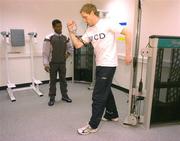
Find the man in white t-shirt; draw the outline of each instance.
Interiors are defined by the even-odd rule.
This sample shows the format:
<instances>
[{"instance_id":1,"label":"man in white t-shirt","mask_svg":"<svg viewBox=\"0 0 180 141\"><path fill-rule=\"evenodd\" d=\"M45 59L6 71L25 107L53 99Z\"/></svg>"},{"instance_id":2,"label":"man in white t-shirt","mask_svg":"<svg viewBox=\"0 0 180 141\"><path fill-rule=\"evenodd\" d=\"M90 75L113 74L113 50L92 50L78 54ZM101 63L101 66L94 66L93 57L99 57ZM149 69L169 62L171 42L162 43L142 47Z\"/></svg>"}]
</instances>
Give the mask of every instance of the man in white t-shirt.
<instances>
[{"instance_id":1,"label":"man in white t-shirt","mask_svg":"<svg viewBox=\"0 0 180 141\"><path fill-rule=\"evenodd\" d=\"M88 124L83 127L78 129L78 133L82 135L86 135L87 134L96 132L98 130L98 126L101 120L101 119L113 121L118 121L118 113L115 102L114 97L112 93L111 86L113 78L116 68L118 64L118 59L116 45L115 33L120 33L126 35L126 54L125 61L127 64L131 62L131 52L129 36L126 34L128 33L126 29L123 29L119 24L118 26L114 23L113 23L108 19L99 19L99 14L95 5L88 3L81 8L80 13L84 21L88 26L86 31L81 38L77 37L74 32L76 25L74 21L68 21L67 25L70 37L75 47L76 48L80 48L84 46L88 43L91 43L94 48L95 57L96 63L96 78L95 85L92 96L92 115ZM105 109L105 113L103 117L103 114Z\"/></svg>"}]
</instances>

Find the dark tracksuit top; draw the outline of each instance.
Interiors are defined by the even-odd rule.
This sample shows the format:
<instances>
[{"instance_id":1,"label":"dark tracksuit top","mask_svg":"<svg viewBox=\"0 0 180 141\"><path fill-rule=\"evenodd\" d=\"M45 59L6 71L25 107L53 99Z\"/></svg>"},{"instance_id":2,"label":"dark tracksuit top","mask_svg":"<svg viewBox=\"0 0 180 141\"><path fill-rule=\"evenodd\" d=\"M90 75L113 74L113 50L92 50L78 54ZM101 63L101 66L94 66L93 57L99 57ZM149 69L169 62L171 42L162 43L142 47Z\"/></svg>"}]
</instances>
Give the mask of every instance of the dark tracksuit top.
<instances>
[{"instance_id":1,"label":"dark tracksuit top","mask_svg":"<svg viewBox=\"0 0 180 141\"><path fill-rule=\"evenodd\" d=\"M51 34L45 37L43 45L43 64L48 66L50 62L60 63L64 63L65 61L65 53L67 53L67 52L71 54L73 53L73 48L71 44L69 39L65 36L61 34L60 34L55 33Z\"/></svg>"},{"instance_id":2,"label":"dark tracksuit top","mask_svg":"<svg viewBox=\"0 0 180 141\"><path fill-rule=\"evenodd\" d=\"M44 39L43 48L43 62L44 66L49 66L50 68L50 83L49 96L55 96L56 94L56 81L57 73L59 73L60 87L61 92L62 96L65 96L67 93L67 84L65 79L66 71L66 61L65 54L67 53L71 54L73 53L73 49L70 43L70 39L65 36L61 34L57 34L56 33L46 36L46 38Z\"/></svg>"}]
</instances>

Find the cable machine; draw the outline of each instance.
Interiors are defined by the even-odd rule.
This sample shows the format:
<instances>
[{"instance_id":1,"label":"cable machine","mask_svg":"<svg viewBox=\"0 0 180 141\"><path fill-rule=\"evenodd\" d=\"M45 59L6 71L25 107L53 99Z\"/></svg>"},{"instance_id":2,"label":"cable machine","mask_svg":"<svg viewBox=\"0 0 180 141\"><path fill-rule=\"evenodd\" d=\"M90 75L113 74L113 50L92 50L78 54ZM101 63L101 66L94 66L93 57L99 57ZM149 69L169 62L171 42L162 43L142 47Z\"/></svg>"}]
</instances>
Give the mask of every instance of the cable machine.
<instances>
[{"instance_id":1,"label":"cable machine","mask_svg":"<svg viewBox=\"0 0 180 141\"><path fill-rule=\"evenodd\" d=\"M10 78L9 67L9 62L8 51L7 47L10 46L8 42L10 34L11 33L7 32L3 31L4 32L1 32L2 37L3 35L3 44L5 48L5 61L6 67L7 83L7 91L10 98L12 102L16 101L16 97L15 99L13 92L18 91L31 89L35 91L39 96L43 96L44 95L40 92L39 88L39 84L43 83L39 80L35 79L34 74L34 63L33 48L33 44L34 38L38 37L37 36L37 33L32 32L28 33L29 37L30 51L31 70L31 75L32 81L30 86L21 88L16 88L16 85L15 84L11 82Z\"/></svg>"},{"instance_id":2,"label":"cable machine","mask_svg":"<svg viewBox=\"0 0 180 141\"><path fill-rule=\"evenodd\" d=\"M128 125L135 126L141 124L144 128L148 129L153 124L175 122L180 121L180 109L179 111L180 103L180 37L174 36L163 36L153 35L149 37L149 41L147 46L140 51L142 59L141 71L139 83L137 83L138 58L139 54L140 29L141 21L142 8L141 7L141 0L138 0L138 8L136 33L136 37L135 50L133 58L133 64L131 73L132 79L129 93L129 97L128 114L123 123L124 125ZM147 58L147 65L146 78L145 85L143 84L142 77L144 58ZM141 104L143 100L143 105Z\"/></svg>"},{"instance_id":3,"label":"cable machine","mask_svg":"<svg viewBox=\"0 0 180 141\"><path fill-rule=\"evenodd\" d=\"M180 37L174 36L151 35L149 38L148 48L146 48L146 53L148 57L146 77L146 86L145 84L146 92L145 104L144 115L144 122L143 124L145 128L149 128L150 126L154 124L167 123L179 122L180 120L180 108L179 110L180 104Z\"/></svg>"}]
</instances>

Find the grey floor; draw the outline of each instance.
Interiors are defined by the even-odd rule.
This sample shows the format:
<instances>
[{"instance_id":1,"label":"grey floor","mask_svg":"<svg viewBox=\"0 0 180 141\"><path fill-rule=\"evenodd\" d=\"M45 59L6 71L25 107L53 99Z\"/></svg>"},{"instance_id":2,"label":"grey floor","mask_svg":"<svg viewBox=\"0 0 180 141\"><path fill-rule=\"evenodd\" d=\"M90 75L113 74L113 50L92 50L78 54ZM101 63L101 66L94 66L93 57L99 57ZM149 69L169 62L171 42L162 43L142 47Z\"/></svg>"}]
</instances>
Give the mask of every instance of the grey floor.
<instances>
[{"instance_id":1,"label":"grey floor","mask_svg":"<svg viewBox=\"0 0 180 141\"><path fill-rule=\"evenodd\" d=\"M68 82L69 96L73 99L73 103L66 103L60 100L61 99L60 95L57 95L55 104L52 108L47 105L48 99L48 84L41 85L40 88L44 95L43 97L39 97L34 93L31 90L15 92L16 102L11 102L5 90L0 90L0 141L121 141L119 140L126 141L180 141L180 125L169 125L159 126L153 127L148 130L146 130L141 127L126 127L122 126L121 122L126 116L128 104L127 103L127 94L113 88L113 92L115 97L121 121L120 122L106 122L102 121L100 125L100 130L96 133L84 136L78 135L76 130L87 123L89 118L91 114L91 95L92 91L87 89L89 85L80 83L74 83ZM59 86L58 89L59 94Z\"/></svg>"}]
</instances>

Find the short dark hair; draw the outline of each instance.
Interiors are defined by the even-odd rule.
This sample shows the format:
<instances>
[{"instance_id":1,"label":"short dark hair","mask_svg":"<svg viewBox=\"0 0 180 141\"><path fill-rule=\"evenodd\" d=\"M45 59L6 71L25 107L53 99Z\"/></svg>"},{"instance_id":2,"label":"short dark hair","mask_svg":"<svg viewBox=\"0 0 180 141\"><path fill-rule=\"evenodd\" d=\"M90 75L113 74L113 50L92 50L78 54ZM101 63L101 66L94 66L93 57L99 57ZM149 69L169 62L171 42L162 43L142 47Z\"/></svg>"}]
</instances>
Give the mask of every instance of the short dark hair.
<instances>
[{"instance_id":1,"label":"short dark hair","mask_svg":"<svg viewBox=\"0 0 180 141\"><path fill-rule=\"evenodd\" d=\"M55 19L52 21L52 25L54 28L55 25L60 23L61 25L62 23L59 19Z\"/></svg>"},{"instance_id":2,"label":"short dark hair","mask_svg":"<svg viewBox=\"0 0 180 141\"><path fill-rule=\"evenodd\" d=\"M83 5L80 11L80 13L84 12L88 14L89 14L93 11L96 16L99 16L99 12L94 4L88 3L84 5Z\"/></svg>"}]
</instances>

